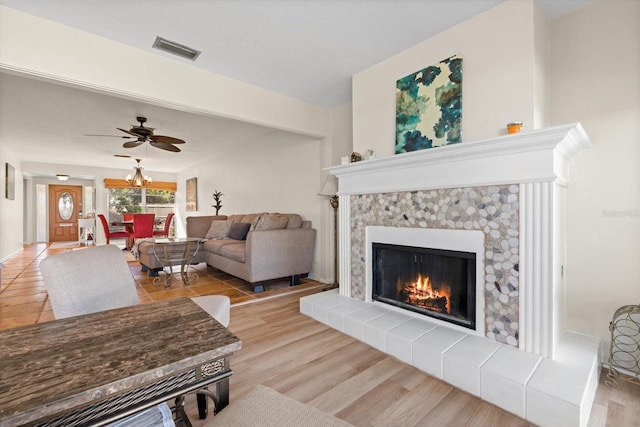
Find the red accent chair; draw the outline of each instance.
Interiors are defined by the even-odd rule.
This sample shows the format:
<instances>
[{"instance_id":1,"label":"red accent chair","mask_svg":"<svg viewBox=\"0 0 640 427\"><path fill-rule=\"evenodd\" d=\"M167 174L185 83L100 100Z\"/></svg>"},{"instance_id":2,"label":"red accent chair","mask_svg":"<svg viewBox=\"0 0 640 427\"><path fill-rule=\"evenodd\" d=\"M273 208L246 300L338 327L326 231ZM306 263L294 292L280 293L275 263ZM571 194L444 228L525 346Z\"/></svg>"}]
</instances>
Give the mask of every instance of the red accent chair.
<instances>
[{"instance_id":1,"label":"red accent chair","mask_svg":"<svg viewBox=\"0 0 640 427\"><path fill-rule=\"evenodd\" d=\"M154 230L153 232L153 236L164 237L168 237L170 226L174 215L173 211L167 215L164 226L163 230Z\"/></svg>"},{"instance_id":2,"label":"red accent chair","mask_svg":"<svg viewBox=\"0 0 640 427\"><path fill-rule=\"evenodd\" d=\"M140 214L135 214L133 218L133 230L129 236L132 239L153 237L153 233L155 217L155 214L151 213L142 213Z\"/></svg>"},{"instance_id":3,"label":"red accent chair","mask_svg":"<svg viewBox=\"0 0 640 427\"><path fill-rule=\"evenodd\" d=\"M109 225L104 215L102 213L97 215L101 222L103 227L106 239L106 243L109 244L111 239L129 239L130 235L128 231L110 231Z\"/></svg>"}]
</instances>

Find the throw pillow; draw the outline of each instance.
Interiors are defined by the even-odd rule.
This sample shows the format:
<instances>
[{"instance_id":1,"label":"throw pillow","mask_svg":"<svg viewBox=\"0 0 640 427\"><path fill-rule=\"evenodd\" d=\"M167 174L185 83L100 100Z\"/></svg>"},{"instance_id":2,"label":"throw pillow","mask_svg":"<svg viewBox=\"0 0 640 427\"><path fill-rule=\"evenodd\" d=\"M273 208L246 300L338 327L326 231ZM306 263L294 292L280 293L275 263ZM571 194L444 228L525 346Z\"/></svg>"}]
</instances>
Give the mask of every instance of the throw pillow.
<instances>
[{"instance_id":1,"label":"throw pillow","mask_svg":"<svg viewBox=\"0 0 640 427\"><path fill-rule=\"evenodd\" d=\"M251 224L245 223L237 223L232 225L228 235L229 239L240 240L245 240L249 230Z\"/></svg>"},{"instance_id":2,"label":"throw pillow","mask_svg":"<svg viewBox=\"0 0 640 427\"><path fill-rule=\"evenodd\" d=\"M289 229L294 229L301 228L302 223L303 221L301 216L297 214L288 214L286 215L288 218L288 222L286 228Z\"/></svg>"},{"instance_id":3,"label":"throw pillow","mask_svg":"<svg viewBox=\"0 0 640 427\"><path fill-rule=\"evenodd\" d=\"M287 216L268 214L266 215L262 215L256 225L255 230L274 230L283 229L287 226L288 220Z\"/></svg>"},{"instance_id":4,"label":"throw pillow","mask_svg":"<svg viewBox=\"0 0 640 427\"><path fill-rule=\"evenodd\" d=\"M233 220L212 220L211 225L209 229L204 237L207 239L223 239L227 237L233 224Z\"/></svg>"}]
</instances>

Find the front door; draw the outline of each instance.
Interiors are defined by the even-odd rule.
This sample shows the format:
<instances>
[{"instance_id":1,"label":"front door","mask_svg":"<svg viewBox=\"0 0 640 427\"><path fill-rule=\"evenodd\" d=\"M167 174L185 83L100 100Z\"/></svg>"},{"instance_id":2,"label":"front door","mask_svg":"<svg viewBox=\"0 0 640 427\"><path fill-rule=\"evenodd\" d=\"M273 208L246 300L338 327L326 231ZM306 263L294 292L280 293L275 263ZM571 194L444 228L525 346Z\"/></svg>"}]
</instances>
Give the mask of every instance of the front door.
<instances>
[{"instance_id":1,"label":"front door","mask_svg":"<svg viewBox=\"0 0 640 427\"><path fill-rule=\"evenodd\" d=\"M49 242L78 241L78 214L82 209L82 186L62 185L49 185Z\"/></svg>"}]
</instances>

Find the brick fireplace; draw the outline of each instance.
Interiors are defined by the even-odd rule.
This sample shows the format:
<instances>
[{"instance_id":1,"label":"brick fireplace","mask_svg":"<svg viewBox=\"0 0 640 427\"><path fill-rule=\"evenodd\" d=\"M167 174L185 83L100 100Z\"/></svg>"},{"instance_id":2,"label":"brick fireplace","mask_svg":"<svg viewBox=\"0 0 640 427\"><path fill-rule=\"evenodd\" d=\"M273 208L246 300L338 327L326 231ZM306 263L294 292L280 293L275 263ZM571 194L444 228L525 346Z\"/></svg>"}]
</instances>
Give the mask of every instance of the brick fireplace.
<instances>
[{"instance_id":1,"label":"brick fireplace","mask_svg":"<svg viewBox=\"0 0 640 427\"><path fill-rule=\"evenodd\" d=\"M597 340L566 331L564 318L565 206L570 161L591 144L579 123L479 141L420 151L330 168L329 172L339 178L339 291L315 295L301 300L301 311L400 359L540 425L586 425L597 382ZM372 301L372 243L398 241L407 241L413 246L451 250L475 250L478 256L476 325L471 332L405 310ZM568 374L563 364L570 362L583 367ZM477 249L468 249L466 241L475 239Z\"/></svg>"}]
</instances>

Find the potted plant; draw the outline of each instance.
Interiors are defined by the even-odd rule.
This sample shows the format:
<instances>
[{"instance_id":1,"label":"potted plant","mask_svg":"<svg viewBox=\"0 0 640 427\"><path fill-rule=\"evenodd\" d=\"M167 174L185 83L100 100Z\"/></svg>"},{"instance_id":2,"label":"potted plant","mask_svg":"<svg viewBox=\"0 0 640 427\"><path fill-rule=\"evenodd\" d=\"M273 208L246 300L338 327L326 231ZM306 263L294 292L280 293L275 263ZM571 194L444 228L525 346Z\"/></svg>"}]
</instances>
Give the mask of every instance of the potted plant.
<instances>
[{"instance_id":1,"label":"potted plant","mask_svg":"<svg viewBox=\"0 0 640 427\"><path fill-rule=\"evenodd\" d=\"M222 207L221 201L221 197L224 195L220 191L214 190L213 194L212 196L215 202L215 204L211 206L213 207L217 210L215 214L218 215L219 211Z\"/></svg>"}]
</instances>

